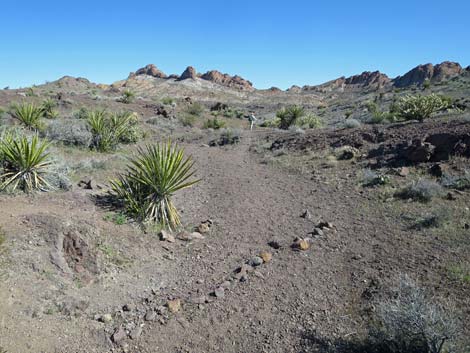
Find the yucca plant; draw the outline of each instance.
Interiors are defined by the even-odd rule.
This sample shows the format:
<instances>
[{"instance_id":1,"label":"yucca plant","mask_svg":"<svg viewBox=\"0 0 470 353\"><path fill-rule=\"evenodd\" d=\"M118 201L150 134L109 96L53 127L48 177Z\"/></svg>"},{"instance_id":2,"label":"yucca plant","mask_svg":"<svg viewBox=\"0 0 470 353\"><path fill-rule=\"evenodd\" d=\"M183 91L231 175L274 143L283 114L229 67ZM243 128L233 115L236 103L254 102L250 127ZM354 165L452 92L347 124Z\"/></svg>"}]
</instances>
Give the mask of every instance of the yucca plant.
<instances>
[{"instance_id":1,"label":"yucca plant","mask_svg":"<svg viewBox=\"0 0 470 353\"><path fill-rule=\"evenodd\" d=\"M0 153L3 158L3 173L1 176L0 190L4 190L9 186L13 191L19 188L27 193L36 190L45 191L51 188L45 177L52 164L47 151L49 144L47 141L41 141L37 135L33 136L30 140L27 136L15 137L12 135L5 135L0 142Z\"/></svg>"},{"instance_id":2,"label":"yucca plant","mask_svg":"<svg viewBox=\"0 0 470 353\"><path fill-rule=\"evenodd\" d=\"M135 93L132 91L128 89L127 89L125 90L124 90L122 95L120 99L120 102L127 104L132 103L135 97Z\"/></svg>"},{"instance_id":3,"label":"yucca plant","mask_svg":"<svg viewBox=\"0 0 470 353\"><path fill-rule=\"evenodd\" d=\"M120 201L129 215L142 222L154 222L159 223L163 226L173 230L181 225L179 214L171 200L174 193L198 182L200 180L190 180L194 173L192 158L184 156L184 150L169 142L158 145L148 145L145 149L140 148L135 157L131 158L125 174L119 175L117 179L111 181L112 191L113 196Z\"/></svg>"},{"instance_id":4,"label":"yucca plant","mask_svg":"<svg viewBox=\"0 0 470 353\"><path fill-rule=\"evenodd\" d=\"M23 125L27 128L33 130L37 130L41 128L41 118L43 115L43 111L41 107L37 106L33 103L23 103L19 104L13 104L10 113L12 117L16 119Z\"/></svg>"},{"instance_id":5,"label":"yucca plant","mask_svg":"<svg viewBox=\"0 0 470 353\"><path fill-rule=\"evenodd\" d=\"M47 98L42 102L41 107L43 114L44 117L48 119L54 119L58 117L59 113L55 109L57 105L55 101L51 98Z\"/></svg>"},{"instance_id":6,"label":"yucca plant","mask_svg":"<svg viewBox=\"0 0 470 353\"><path fill-rule=\"evenodd\" d=\"M304 108L303 107L294 105L295 106L290 106L282 109L280 110L276 113L276 117L280 120L279 127L281 129L289 129L290 126L295 125L298 120L299 119L304 116L305 112Z\"/></svg>"}]
</instances>

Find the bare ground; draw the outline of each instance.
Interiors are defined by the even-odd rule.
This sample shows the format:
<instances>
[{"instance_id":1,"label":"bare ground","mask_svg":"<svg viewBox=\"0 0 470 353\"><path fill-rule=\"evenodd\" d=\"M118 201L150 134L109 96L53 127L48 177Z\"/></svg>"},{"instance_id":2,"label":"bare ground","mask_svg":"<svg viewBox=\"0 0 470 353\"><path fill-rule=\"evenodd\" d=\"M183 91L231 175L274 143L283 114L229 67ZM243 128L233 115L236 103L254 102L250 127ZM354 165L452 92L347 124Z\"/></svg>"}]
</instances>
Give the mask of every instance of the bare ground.
<instances>
[{"instance_id":1,"label":"bare ground","mask_svg":"<svg viewBox=\"0 0 470 353\"><path fill-rule=\"evenodd\" d=\"M358 167L347 160L332 168L317 167L302 174L262 163L260 156L250 151L250 146L264 144L264 133L244 133L240 144L226 147L208 148L196 143L185 143L186 151L193 156L202 182L178 195L175 202L183 211L183 222L189 227L209 218L215 221L211 231L202 241L162 243L154 233L144 233L135 225L117 225L103 219L107 211L96 205L90 191L76 188L73 192L11 197L0 196L0 225L7 236L5 244L7 258L0 286L0 345L10 353L21 352L296 352L321 351L313 337L348 340L363 336L375 300L386 291L399 273L408 273L432 293L452 299L464 322L464 332L469 333L468 321L470 288L468 284L452 282L447 275L448 264L459 260L468 261L469 233L463 230L452 239L410 231L396 216L396 204L382 202L374 192L366 193L357 183ZM72 270L67 274L54 263L52 253L59 235L76 234L89 245L64 258ZM305 237L320 220L332 222L337 229L315 238L309 250L301 252L290 249L294 237ZM272 252L273 260L258 267L242 282L234 278L234 271L261 250ZM165 312L160 307L175 297L182 300L182 309L176 314ZM132 336L113 344L111 336L121 325ZM223 297L217 298L210 294L221 285L226 288ZM113 316L112 322L102 323L96 319L107 312ZM144 315L153 309L158 313L155 319L146 322ZM273 239L283 246L276 250L267 245ZM299 217L307 208L313 216L311 220ZM93 273L93 258L100 268ZM73 261L85 267L77 269Z\"/></svg>"}]
</instances>

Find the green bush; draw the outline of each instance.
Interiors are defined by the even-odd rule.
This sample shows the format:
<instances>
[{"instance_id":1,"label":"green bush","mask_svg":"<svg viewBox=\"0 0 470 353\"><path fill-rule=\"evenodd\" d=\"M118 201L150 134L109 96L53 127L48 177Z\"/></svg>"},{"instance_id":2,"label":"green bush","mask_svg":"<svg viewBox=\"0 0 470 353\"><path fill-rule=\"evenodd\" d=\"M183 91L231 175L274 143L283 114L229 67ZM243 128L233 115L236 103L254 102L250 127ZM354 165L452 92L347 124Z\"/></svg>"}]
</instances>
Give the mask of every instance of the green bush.
<instances>
[{"instance_id":1,"label":"green bush","mask_svg":"<svg viewBox=\"0 0 470 353\"><path fill-rule=\"evenodd\" d=\"M447 108L452 104L448 98L442 97L435 94L425 96L419 95L409 95L401 98L396 104L394 108L400 117L406 120L415 120L422 121L431 117L434 113Z\"/></svg>"},{"instance_id":2,"label":"green bush","mask_svg":"<svg viewBox=\"0 0 470 353\"><path fill-rule=\"evenodd\" d=\"M214 119L209 119L205 122L203 127L206 129L213 129L215 130L220 129L225 127L226 123L216 117L212 118Z\"/></svg>"},{"instance_id":3,"label":"green bush","mask_svg":"<svg viewBox=\"0 0 470 353\"><path fill-rule=\"evenodd\" d=\"M196 120L196 116L191 114L186 114L188 113L184 114L179 118L179 119L182 125L186 127L193 127L195 124Z\"/></svg>"},{"instance_id":4,"label":"green bush","mask_svg":"<svg viewBox=\"0 0 470 353\"><path fill-rule=\"evenodd\" d=\"M280 123L280 119L279 118L276 118L272 119L264 120L260 125L261 127L278 128L279 128Z\"/></svg>"},{"instance_id":5,"label":"green bush","mask_svg":"<svg viewBox=\"0 0 470 353\"><path fill-rule=\"evenodd\" d=\"M190 157L184 157L184 151L170 142L154 146L148 146L144 149L139 149L137 154L130 162L125 173L116 179L111 181L112 194L123 206L129 215L142 222L146 221L159 223L163 226L172 229L178 228L181 224L178 212L171 200L174 193L198 182L200 180L190 180L194 173L193 168L193 163Z\"/></svg>"},{"instance_id":6,"label":"green bush","mask_svg":"<svg viewBox=\"0 0 470 353\"><path fill-rule=\"evenodd\" d=\"M122 95L119 101L126 104L132 103L134 101L136 94L132 91L128 89L124 90Z\"/></svg>"},{"instance_id":7,"label":"green bush","mask_svg":"<svg viewBox=\"0 0 470 353\"><path fill-rule=\"evenodd\" d=\"M204 111L204 106L201 104L196 102L192 104L191 104L186 108L185 112L188 114L196 116L200 116Z\"/></svg>"},{"instance_id":8,"label":"green bush","mask_svg":"<svg viewBox=\"0 0 470 353\"><path fill-rule=\"evenodd\" d=\"M174 103L174 99L170 97L164 97L164 99L163 97L161 101L162 103L162 104L166 105L170 105Z\"/></svg>"},{"instance_id":9,"label":"green bush","mask_svg":"<svg viewBox=\"0 0 470 353\"><path fill-rule=\"evenodd\" d=\"M43 115L43 111L41 107L37 106L33 103L23 103L19 104L13 104L10 111L11 116L15 119L19 121L22 125L31 130L39 130L43 127L41 120Z\"/></svg>"},{"instance_id":10,"label":"green bush","mask_svg":"<svg viewBox=\"0 0 470 353\"><path fill-rule=\"evenodd\" d=\"M284 129L286 130L291 126L296 124L297 120L304 116L305 112L304 108L303 107L294 105L295 106L291 106L283 108L276 113L276 117L280 120L279 127L280 129Z\"/></svg>"},{"instance_id":11,"label":"green bush","mask_svg":"<svg viewBox=\"0 0 470 353\"><path fill-rule=\"evenodd\" d=\"M3 171L1 178L0 190L4 190L9 186L13 191L18 188L26 192L37 190L45 191L51 188L46 179L46 175L52 164L47 148L49 147L49 143L45 141L41 141L37 135L33 136L30 140L27 136L17 137L10 135L5 135L0 142L0 153L2 157Z\"/></svg>"},{"instance_id":12,"label":"green bush","mask_svg":"<svg viewBox=\"0 0 470 353\"><path fill-rule=\"evenodd\" d=\"M296 125L302 128L311 128L311 129L315 128L319 128L323 126L323 120L319 117L315 115L311 114L307 114L307 115L301 117L297 120Z\"/></svg>"}]
</instances>

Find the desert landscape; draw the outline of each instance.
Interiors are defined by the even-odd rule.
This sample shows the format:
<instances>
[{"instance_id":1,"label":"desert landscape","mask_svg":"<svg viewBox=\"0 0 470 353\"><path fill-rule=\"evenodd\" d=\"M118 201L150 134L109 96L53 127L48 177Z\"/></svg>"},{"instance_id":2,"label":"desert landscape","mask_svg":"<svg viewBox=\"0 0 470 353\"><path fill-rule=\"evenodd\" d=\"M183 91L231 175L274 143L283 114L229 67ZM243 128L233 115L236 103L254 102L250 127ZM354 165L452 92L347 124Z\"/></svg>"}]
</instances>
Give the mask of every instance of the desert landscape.
<instances>
[{"instance_id":1,"label":"desert landscape","mask_svg":"<svg viewBox=\"0 0 470 353\"><path fill-rule=\"evenodd\" d=\"M181 74L166 74L152 63L109 85L69 76L32 87L0 90L0 159L1 163L0 228L0 353L52 352L179 352L470 352L470 68L448 61L417 66L395 79L375 70L313 86L257 89L248 79L214 70L202 74L190 66Z\"/></svg>"}]
</instances>

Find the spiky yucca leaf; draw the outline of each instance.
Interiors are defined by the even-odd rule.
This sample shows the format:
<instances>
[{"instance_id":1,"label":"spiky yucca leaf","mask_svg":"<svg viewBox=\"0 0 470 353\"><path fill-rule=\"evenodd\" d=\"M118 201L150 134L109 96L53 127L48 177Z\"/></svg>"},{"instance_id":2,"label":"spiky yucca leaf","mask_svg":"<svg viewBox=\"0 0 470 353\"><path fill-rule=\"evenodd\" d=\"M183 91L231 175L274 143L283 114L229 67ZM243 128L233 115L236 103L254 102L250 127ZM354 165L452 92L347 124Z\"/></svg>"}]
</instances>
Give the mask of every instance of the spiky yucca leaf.
<instances>
[{"instance_id":1,"label":"spiky yucca leaf","mask_svg":"<svg viewBox=\"0 0 470 353\"><path fill-rule=\"evenodd\" d=\"M36 134L30 140L25 136L15 138L10 136L3 139L0 143L0 148L4 164L1 179L0 189L3 190L9 186L14 190L19 188L26 192L30 192L34 190L39 190L44 191L51 188L45 178L48 169L52 163L49 158L49 154L47 151L49 144L47 141L41 141Z\"/></svg>"},{"instance_id":2,"label":"spiky yucca leaf","mask_svg":"<svg viewBox=\"0 0 470 353\"><path fill-rule=\"evenodd\" d=\"M128 213L140 220L160 223L164 226L173 229L181 225L178 212L171 200L174 193L200 181L198 180L190 180L194 173L193 168L194 163L190 157L184 158L184 151L169 141L165 144L148 146L144 149L139 149L137 155L130 160L126 173L111 181L112 188L115 196L122 202Z\"/></svg>"},{"instance_id":3,"label":"spiky yucca leaf","mask_svg":"<svg viewBox=\"0 0 470 353\"><path fill-rule=\"evenodd\" d=\"M33 130L38 130L41 126L41 122L40 120L43 115L43 111L41 107L37 106L33 103L23 103L19 104L14 104L11 109L10 113L12 117L16 119L23 125L27 128Z\"/></svg>"}]
</instances>

